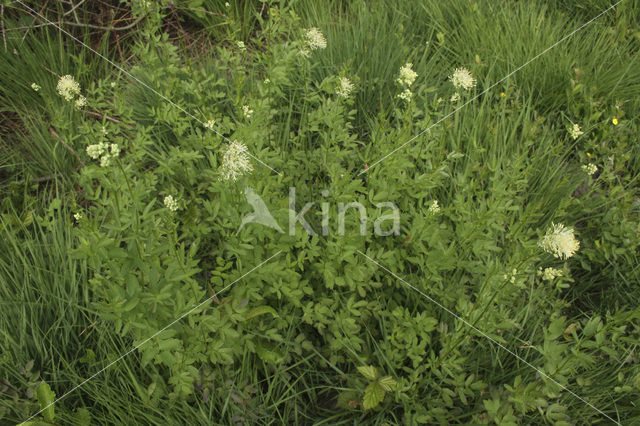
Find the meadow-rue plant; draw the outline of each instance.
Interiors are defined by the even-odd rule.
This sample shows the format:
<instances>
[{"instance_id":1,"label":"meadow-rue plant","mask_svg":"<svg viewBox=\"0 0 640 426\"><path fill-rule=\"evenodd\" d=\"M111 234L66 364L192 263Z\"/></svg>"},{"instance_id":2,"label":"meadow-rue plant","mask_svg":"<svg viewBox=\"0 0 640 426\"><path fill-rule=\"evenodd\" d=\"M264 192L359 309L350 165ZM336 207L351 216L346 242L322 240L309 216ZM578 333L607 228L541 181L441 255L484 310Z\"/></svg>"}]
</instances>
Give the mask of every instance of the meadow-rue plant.
<instances>
[{"instance_id":1,"label":"meadow-rue plant","mask_svg":"<svg viewBox=\"0 0 640 426\"><path fill-rule=\"evenodd\" d=\"M247 147L242 143L235 140L233 142L229 143L223 153L222 164L220 168L220 172L222 180L231 180L236 181L238 177L251 172L253 168L249 160L249 157L247 153Z\"/></svg>"},{"instance_id":2,"label":"meadow-rue plant","mask_svg":"<svg viewBox=\"0 0 640 426\"><path fill-rule=\"evenodd\" d=\"M513 268L511 272L511 273L503 275L503 278L513 284L515 283L517 276L517 268Z\"/></svg>"},{"instance_id":3,"label":"meadow-rue plant","mask_svg":"<svg viewBox=\"0 0 640 426\"><path fill-rule=\"evenodd\" d=\"M400 99L408 102L412 99L412 95L413 95L411 90L407 88L400 93L395 96Z\"/></svg>"},{"instance_id":4,"label":"meadow-rue plant","mask_svg":"<svg viewBox=\"0 0 640 426\"><path fill-rule=\"evenodd\" d=\"M580 246L579 241L575 238L573 228L567 228L562 224L553 224L538 244L542 249L558 258L566 259L573 256Z\"/></svg>"},{"instance_id":5,"label":"meadow-rue plant","mask_svg":"<svg viewBox=\"0 0 640 426\"><path fill-rule=\"evenodd\" d=\"M59 80L57 86L57 90L60 96L61 96L67 101L73 100L76 95L80 94L80 88L79 83L75 80L73 76L69 75L63 75Z\"/></svg>"},{"instance_id":6,"label":"meadow-rue plant","mask_svg":"<svg viewBox=\"0 0 640 426\"><path fill-rule=\"evenodd\" d=\"M167 195L166 197L165 195L163 202L166 208L171 211L177 211L179 207L177 202L172 195Z\"/></svg>"},{"instance_id":7,"label":"meadow-rue plant","mask_svg":"<svg viewBox=\"0 0 640 426\"><path fill-rule=\"evenodd\" d=\"M243 114L246 119L250 119L254 111L247 105L243 105L242 108Z\"/></svg>"},{"instance_id":8,"label":"meadow-rue plant","mask_svg":"<svg viewBox=\"0 0 640 426\"><path fill-rule=\"evenodd\" d=\"M463 67L455 69L453 73L449 76L449 78L453 85L457 88L461 88L465 90L468 90L472 88L476 85L476 79L472 75L469 70Z\"/></svg>"},{"instance_id":9,"label":"meadow-rue plant","mask_svg":"<svg viewBox=\"0 0 640 426\"><path fill-rule=\"evenodd\" d=\"M336 92L339 97L344 98L348 98L355 87L347 77L340 77L339 81L339 85Z\"/></svg>"},{"instance_id":10,"label":"meadow-rue plant","mask_svg":"<svg viewBox=\"0 0 640 426\"><path fill-rule=\"evenodd\" d=\"M100 159L100 163L101 167L105 167L110 166L113 159L118 157L120 152L120 148L118 144L113 143L109 145L109 151L104 153Z\"/></svg>"},{"instance_id":11,"label":"meadow-rue plant","mask_svg":"<svg viewBox=\"0 0 640 426\"><path fill-rule=\"evenodd\" d=\"M81 95L76 99L76 100L74 104L77 109L81 109L82 107L86 106L87 102L86 97Z\"/></svg>"},{"instance_id":12,"label":"meadow-rue plant","mask_svg":"<svg viewBox=\"0 0 640 426\"><path fill-rule=\"evenodd\" d=\"M467 102L479 88L470 72L454 88L448 57L495 82L558 41L567 28L583 25L583 14L594 15L598 1L569 0L540 9L538 2L504 2L497 16L490 2L473 2L473 12L459 14L460 3L431 0L395 3L341 0L292 2L279 14L274 2L191 1L152 0L148 12L139 0L100 3L77 0L46 9L46 16L114 62L109 63L47 24L7 38L2 66L3 112L11 120L2 126L4 166L0 176L0 299L14 301L0 308L0 336L17 336L0 357L0 423L91 424L126 413L129 423L198 424L203 406L224 424L307 423L498 424L603 423L602 415L560 388L564 385L614 418L633 418L640 382L633 342L640 340L637 260L640 245L637 176L638 103L633 96L640 77L632 37L613 37L601 27L621 29L635 18L623 1L614 18L582 29L578 39L561 42L588 72L556 76L572 60L555 49L525 66L481 102ZM24 398L13 395L32 382L15 369L32 357L58 395L70 395L56 403L57 419L43 413L26 422L39 408L35 390ZM55 92L58 76L45 78L44 67L92 80L69 91L69 105ZM2 25L6 33L25 25L25 10L5 8ZM557 142L558 135L569 141L573 121L589 127L583 144ZM330 25L332 33L306 36L302 21ZM571 230L551 224L552 218L573 226L585 239L579 243ZM87 406L92 418L75 418L80 406ZM597 181L586 175L589 163L597 164ZM315 394L336 401L329 412ZM340 33L339 46L328 46L328 37ZM35 95L29 79L46 84ZM77 28L78 21L107 30ZM59 365L81 366L61 372ZM592 73L606 62L607 72ZM429 290L421 294L406 284Z\"/></svg>"},{"instance_id":13,"label":"meadow-rue plant","mask_svg":"<svg viewBox=\"0 0 640 426\"><path fill-rule=\"evenodd\" d=\"M583 134L585 133L583 132L578 124L573 124L573 125L570 131L571 137L575 140Z\"/></svg>"},{"instance_id":14,"label":"meadow-rue plant","mask_svg":"<svg viewBox=\"0 0 640 426\"><path fill-rule=\"evenodd\" d=\"M35 82L31 84L31 88L35 91L39 91L41 87L36 83Z\"/></svg>"},{"instance_id":15,"label":"meadow-rue plant","mask_svg":"<svg viewBox=\"0 0 640 426\"><path fill-rule=\"evenodd\" d=\"M412 63L407 63L400 68L399 75L396 81L402 86L407 87L412 85L416 79L418 75L412 68Z\"/></svg>"},{"instance_id":16,"label":"meadow-rue plant","mask_svg":"<svg viewBox=\"0 0 640 426\"><path fill-rule=\"evenodd\" d=\"M311 27L313 28L305 29L304 34L305 40L309 50L314 50L325 49L327 45L325 37L319 29L315 27Z\"/></svg>"},{"instance_id":17,"label":"meadow-rue plant","mask_svg":"<svg viewBox=\"0 0 640 426\"><path fill-rule=\"evenodd\" d=\"M562 276L563 275L563 271L562 270L549 267L546 267L543 272L542 268L539 268L538 273L539 276L541 276L543 280L547 281L551 281L558 277Z\"/></svg>"},{"instance_id":18,"label":"meadow-rue plant","mask_svg":"<svg viewBox=\"0 0 640 426\"><path fill-rule=\"evenodd\" d=\"M105 142L101 142L97 144L93 144L86 147L86 151L87 155L93 159L98 159L104 152L108 151L109 144Z\"/></svg>"},{"instance_id":19,"label":"meadow-rue plant","mask_svg":"<svg viewBox=\"0 0 640 426\"><path fill-rule=\"evenodd\" d=\"M588 163L590 164L582 165L581 168L586 174L590 176L597 172L598 169L596 165L592 163Z\"/></svg>"},{"instance_id":20,"label":"meadow-rue plant","mask_svg":"<svg viewBox=\"0 0 640 426\"><path fill-rule=\"evenodd\" d=\"M120 152L120 148L118 144L109 143L105 142L100 142L100 143L87 146L86 151L89 156L93 159L97 159L100 158L100 167L106 167L110 165L112 159L118 156Z\"/></svg>"},{"instance_id":21,"label":"meadow-rue plant","mask_svg":"<svg viewBox=\"0 0 640 426\"><path fill-rule=\"evenodd\" d=\"M309 49L304 48L300 48L302 49L299 49L298 53L301 57L308 58L310 57L310 53Z\"/></svg>"}]
</instances>

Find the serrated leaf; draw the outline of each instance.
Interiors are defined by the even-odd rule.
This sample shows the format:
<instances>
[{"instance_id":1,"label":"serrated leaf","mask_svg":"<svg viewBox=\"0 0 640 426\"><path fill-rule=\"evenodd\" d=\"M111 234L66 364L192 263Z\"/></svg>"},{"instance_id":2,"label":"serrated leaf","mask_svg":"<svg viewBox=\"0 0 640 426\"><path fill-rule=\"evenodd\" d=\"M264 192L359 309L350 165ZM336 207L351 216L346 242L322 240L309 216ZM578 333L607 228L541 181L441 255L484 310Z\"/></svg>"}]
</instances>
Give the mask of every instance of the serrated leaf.
<instances>
[{"instance_id":1,"label":"serrated leaf","mask_svg":"<svg viewBox=\"0 0 640 426\"><path fill-rule=\"evenodd\" d=\"M373 408L379 405L384 398L385 393L383 389L378 382L372 382L365 388L365 392L363 402L363 408L366 410Z\"/></svg>"},{"instance_id":2,"label":"serrated leaf","mask_svg":"<svg viewBox=\"0 0 640 426\"><path fill-rule=\"evenodd\" d=\"M359 366L361 367L357 367L358 371L366 378L369 380L375 380L378 378L378 374L377 369L373 366Z\"/></svg>"},{"instance_id":3,"label":"serrated leaf","mask_svg":"<svg viewBox=\"0 0 640 426\"><path fill-rule=\"evenodd\" d=\"M397 384L396 380L392 377L390 376L386 376L379 379L378 382L384 391L389 392L393 391L396 388Z\"/></svg>"},{"instance_id":4,"label":"serrated leaf","mask_svg":"<svg viewBox=\"0 0 640 426\"><path fill-rule=\"evenodd\" d=\"M347 391L340 394L337 399L337 406L344 409L354 409L360 404L359 399L359 394L355 391Z\"/></svg>"},{"instance_id":5,"label":"serrated leaf","mask_svg":"<svg viewBox=\"0 0 640 426\"><path fill-rule=\"evenodd\" d=\"M55 399L55 394L50 387L46 382L42 382L38 387L36 392L38 401L44 418L49 421L53 421L55 413L54 412L54 407L53 403Z\"/></svg>"}]
</instances>

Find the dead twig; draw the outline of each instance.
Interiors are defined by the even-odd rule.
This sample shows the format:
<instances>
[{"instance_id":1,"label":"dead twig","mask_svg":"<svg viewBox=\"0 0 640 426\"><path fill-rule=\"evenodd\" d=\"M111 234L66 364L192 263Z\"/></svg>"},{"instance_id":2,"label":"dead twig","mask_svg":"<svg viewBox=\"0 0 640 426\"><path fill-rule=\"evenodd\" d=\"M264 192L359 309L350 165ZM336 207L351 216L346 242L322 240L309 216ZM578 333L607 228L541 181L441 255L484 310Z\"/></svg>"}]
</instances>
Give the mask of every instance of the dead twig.
<instances>
[{"instance_id":1,"label":"dead twig","mask_svg":"<svg viewBox=\"0 0 640 426\"><path fill-rule=\"evenodd\" d=\"M95 111L87 110L86 113L93 116L106 119L112 122L117 123L122 123L122 121L116 118L111 117L106 114L100 113L99 111Z\"/></svg>"},{"instance_id":2,"label":"dead twig","mask_svg":"<svg viewBox=\"0 0 640 426\"><path fill-rule=\"evenodd\" d=\"M4 44L5 52L7 51L7 45L5 36L4 23L4 4L0 5L0 23L1 25L0 29L2 33L2 36Z\"/></svg>"},{"instance_id":3,"label":"dead twig","mask_svg":"<svg viewBox=\"0 0 640 426\"><path fill-rule=\"evenodd\" d=\"M78 154L61 138L53 128L50 128L50 130L51 134L59 140L65 147L68 150L74 155L83 167L87 167L86 166Z\"/></svg>"}]
</instances>

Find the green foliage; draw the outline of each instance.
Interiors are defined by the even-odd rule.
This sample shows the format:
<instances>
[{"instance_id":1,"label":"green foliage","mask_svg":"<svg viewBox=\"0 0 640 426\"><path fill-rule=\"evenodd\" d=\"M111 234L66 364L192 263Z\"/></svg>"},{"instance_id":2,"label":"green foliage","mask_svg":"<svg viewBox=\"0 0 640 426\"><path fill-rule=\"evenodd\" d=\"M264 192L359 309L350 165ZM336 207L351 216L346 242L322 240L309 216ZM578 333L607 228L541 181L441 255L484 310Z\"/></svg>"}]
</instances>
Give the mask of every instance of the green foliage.
<instances>
[{"instance_id":1,"label":"green foliage","mask_svg":"<svg viewBox=\"0 0 640 426\"><path fill-rule=\"evenodd\" d=\"M628 1L465 106L468 101L608 7L600 1L578 2L405 1L397 2L231 2L202 0L175 2L122 2L116 12L139 19L129 34L70 25L71 31L128 71L123 73L50 26L23 29L33 21L12 2L3 20L7 49L0 47L2 118L0 241L0 419L19 423L91 376L79 390L41 412L42 419L60 424L211 424L297 423L366 424L589 424L608 420L601 413L624 423L637 421L640 380L636 354L640 333L640 269L638 104L637 6ZM570 259L556 259L536 245L552 221L574 228L581 247ZM234 139L246 144L254 171L234 181L220 179L225 147ZM252 223L238 230L250 208L244 199L246 186L263 200L285 233ZM296 187L296 211L314 201L305 218L317 234L311 237L299 226L288 236L288 190ZM395 203L401 212L400 234L382 237L373 233L373 223L387 214L382 202ZM58 77L68 74L77 78L88 105L80 109L57 94ZM367 207L366 235L360 236L360 218L352 209L345 214L345 235L338 234L338 204L354 201ZM409 61L418 75L409 101L399 98L398 71ZM447 77L462 65L478 80L471 91L456 90ZM305 28L320 28L328 47L305 52ZM77 17L95 26L99 5L78 2ZM61 3L45 12L75 21L75 14ZM348 78L354 88L348 96L340 96L341 78ZM562 274L550 280L541 272L550 267ZM569 132L576 123L584 133L574 139ZM591 163L598 169L590 176L580 167ZM330 220L324 224L321 203L326 203ZM164 199L170 195L178 203L175 210Z\"/></svg>"}]
</instances>

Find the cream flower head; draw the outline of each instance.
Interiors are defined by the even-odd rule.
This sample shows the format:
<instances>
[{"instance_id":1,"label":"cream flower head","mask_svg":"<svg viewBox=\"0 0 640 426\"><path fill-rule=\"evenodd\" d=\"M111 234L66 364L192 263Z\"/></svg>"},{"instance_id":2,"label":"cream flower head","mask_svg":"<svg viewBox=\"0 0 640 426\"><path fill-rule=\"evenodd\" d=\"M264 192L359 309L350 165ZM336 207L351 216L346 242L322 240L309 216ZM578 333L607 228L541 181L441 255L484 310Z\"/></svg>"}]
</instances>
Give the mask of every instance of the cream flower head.
<instances>
[{"instance_id":1,"label":"cream flower head","mask_svg":"<svg viewBox=\"0 0 640 426\"><path fill-rule=\"evenodd\" d=\"M63 75L59 80L57 86L57 90L59 94L65 98L65 100L69 101L73 100L74 97L80 93L80 87L78 83L73 76L69 75Z\"/></svg>"},{"instance_id":2,"label":"cream flower head","mask_svg":"<svg viewBox=\"0 0 640 426\"><path fill-rule=\"evenodd\" d=\"M305 40L310 50L315 50L322 49L326 48L327 45L325 37L319 29L315 27L313 27L305 30Z\"/></svg>"},{"instance_id":3,"label":"cream flower head","mask_svg":"<svg viewBox=\"0 0 640 426\"><path fill-rule=\"evenodd\" d=\"M580 246L580 242L575 238L573 229L567 228L562 224L552 224L552 226L538 244L543 250L554 255L554 257L559 258L566 259L573 256Z\"/></svg>"},{"instance_id":4,"label":"cream flower head","mask_svg":"<svg viewBox=\"0 0 640 426\"><path fill-rule=\"evenodd\" d=\"M165 206L165 207L171 211L177 211L179 207L177 202L172 195L169 195L164 198L163 202Z\"/></svg>"},{"instance_id":5,"label":"cream flower head","mask_svg":"<svg viewBox=\"0 0 640 426\"><path fill-rule=\"evenodd\" d=\"M450 80L456 88L462 88L468 90L475 86L476 82L475 78L471 75L470 71L463 67L454 70L453 74L449 76Z\"/></svg>"},{"instance_id":6,"label":"cream flower head","mask_svg":"<svg viewBox=\"0 0 640 426\"><path fill-rule=\"evenodd\" d=\"M401 85L407 87L411 86L417 77L418 74L412 69L412 63L407 63L402 67L400 69L399 76L396 81Z\"/></svg>"},{"instance_id":7,"label":"cream flower head","mask_svg":"<svg viewBox=\"0 0 640 426\"><path fill-rule=\"evenodd\" d=\"M573 126L570 132L571 135L574 140L576 139L584 133L578 124L573 124Z\"/></svg>"},{"instance_id":8,"label":"cream flower head","mask_svg":"<svg viewBox=\"0 0 640 426\"><path fill-rule=\"evenodd\" d=\"M254 169L253 168L249 160L246 146L242 143L235 140L226 147L223 153L222 164L220 170L222 180L231 180L236 181L238 177L250 172Z\"/></svg>"},{"instance_id":9,"label":"cream flower head","mask_svg":"<svg viewBox=\"0 0 640 426\"><path fill-rule=\"evenodd\" d=\"M336 92L338 96L344 98L348 98L354 88L354 86L348 78L344 77L340 77L339 82L339 86Z\"/></svg>"}]
</instances>

